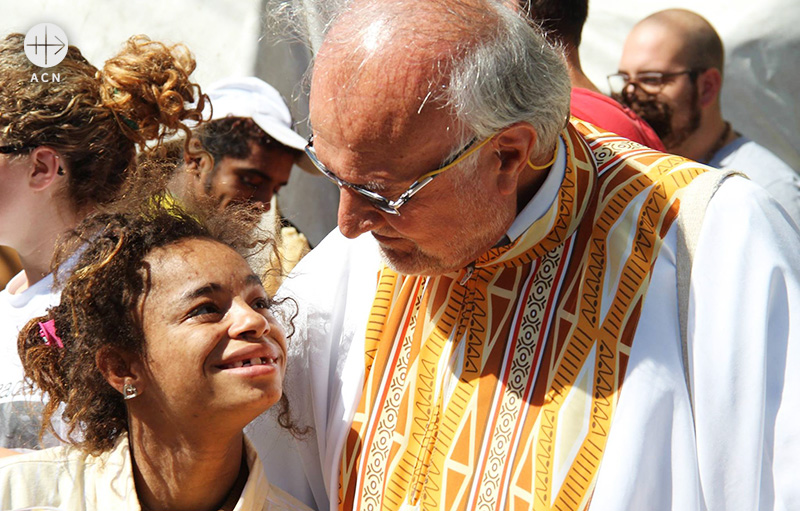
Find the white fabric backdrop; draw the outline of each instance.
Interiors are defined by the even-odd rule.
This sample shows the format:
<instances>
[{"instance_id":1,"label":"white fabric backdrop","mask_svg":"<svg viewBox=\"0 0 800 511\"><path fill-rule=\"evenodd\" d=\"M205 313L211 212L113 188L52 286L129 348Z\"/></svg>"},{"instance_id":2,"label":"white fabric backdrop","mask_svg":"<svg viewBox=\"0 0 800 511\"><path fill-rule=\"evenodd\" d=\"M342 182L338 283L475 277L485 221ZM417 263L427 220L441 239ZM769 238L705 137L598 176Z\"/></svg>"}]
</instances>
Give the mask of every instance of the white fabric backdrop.
<instances>
[{"instance_id":1,"label":"white fabric backdrop","mask_svg":"<svg viewBox=\"0 0 800 511\"><path fill-rule=\"evenodd\" d=\"M194 76L202 86L225 76L241 76L253 73L258 40L261 32L260 0L224 0L208 1L186 0L141 0L120 2L101 0L87 0L79 2L64 0L0 0L0 37L12 32L26 33L29 28L41 22L55 23L65 31L70 43L80 48L85 57L98 68L119 50L123 42L132 35L145 34L154 39L171 43L184 42L195 55L198 65Z\"/></svg>"}]
</instances>

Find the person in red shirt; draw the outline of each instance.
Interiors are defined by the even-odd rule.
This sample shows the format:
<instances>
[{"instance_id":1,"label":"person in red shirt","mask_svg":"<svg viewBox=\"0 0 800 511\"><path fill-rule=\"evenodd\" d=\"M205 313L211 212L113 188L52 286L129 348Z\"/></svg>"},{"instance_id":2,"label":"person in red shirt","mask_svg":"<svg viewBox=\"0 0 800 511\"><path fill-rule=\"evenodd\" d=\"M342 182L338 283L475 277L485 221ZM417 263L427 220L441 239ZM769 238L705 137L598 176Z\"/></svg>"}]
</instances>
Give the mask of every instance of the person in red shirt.
<instances>
[{"instance_id":1,"label":"person in red shirt","mask_svg":"<svg viewBox=\"0 0 800 511\"><path fill-rule=\"evenodd\" d=\"M664 151L664 146L655 131L641 118L629 108L602 94L582 70L578 48L581 41L582 30L588 15L588 0L518 0L520 8L530 20L543 28L550 41L563 47L565 54L572 86L570 112L573 116L657 150Z\"/></svg>"}]
</instances>

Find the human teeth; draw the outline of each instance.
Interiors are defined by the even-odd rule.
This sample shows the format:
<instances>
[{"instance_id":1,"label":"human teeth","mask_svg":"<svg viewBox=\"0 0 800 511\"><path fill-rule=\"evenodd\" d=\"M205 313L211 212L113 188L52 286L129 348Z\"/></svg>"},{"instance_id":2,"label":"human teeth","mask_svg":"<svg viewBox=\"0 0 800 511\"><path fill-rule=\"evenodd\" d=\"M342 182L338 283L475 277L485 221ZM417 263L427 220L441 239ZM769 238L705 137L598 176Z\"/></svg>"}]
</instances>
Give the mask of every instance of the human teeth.
<instances>
[{"instance_id":1,"label":"human teeth","mask_svg":"<svg viewBox=\"0 0 800 511\"><path fill-rule=\"evenodd\" d=\"M273 364L276 363L276 358L266 357L256 357L254 358L235 362L221 366L224 369L236 368L252 366L259 365L264 365L269 363Z\"/></svg>"}]
</instances>

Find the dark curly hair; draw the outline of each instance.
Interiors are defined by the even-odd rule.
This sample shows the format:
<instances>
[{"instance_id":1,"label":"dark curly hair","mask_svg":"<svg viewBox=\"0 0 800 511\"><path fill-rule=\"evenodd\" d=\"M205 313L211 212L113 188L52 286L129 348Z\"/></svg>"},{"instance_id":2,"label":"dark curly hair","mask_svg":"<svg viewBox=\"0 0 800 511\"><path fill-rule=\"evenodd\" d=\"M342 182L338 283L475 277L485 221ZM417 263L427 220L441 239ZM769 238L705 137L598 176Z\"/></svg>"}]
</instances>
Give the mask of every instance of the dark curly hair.
<instances>
[{"instance_id":1,"label":"dark curly hair","mask_svg":"<svg viewBox=\"0 0 800 511\"><path fill-rule=\"evenodd\" d=\"M215 168L224 157L239 159L247 158L251 153L250 142L265 149L278 149L288 152L296 158L303 154L299 150L283 145L263 131L252 118L229 116L221 119L215 119L204 123L193 131L193 136L201 142L203 149L209 153L213 159Z\"/></svg>"},{"instance_id":2,"label":"dark curly hair","mask_svg":"<svg viewBox=\"0 0 800 511\"><path fill-rule=\"evenodd\" d=\"M566 43L576 48L580 45L582 37L582 30L588 15L588 0L519 0L519 5L529 20L539 25L545 33L546 37L552 42L560 44Z\"/></svg>"},{"instance_id":3,"label":"dark curly hair","mask_svg":"<svg viewBox=\"0 0 800 511\"><path fill-rule=\"evenodd\" d=\"M184 45L167 46L141 35L130 38L119 53L98 70L85 59L78 48L69 45L66 58L51 70L60 75L60 80L46 83L32 82L31 76L42 69L31 63L24 53L24 36L17 33L0 40L0 131L4 144L20 146L20 155L38 146L50 146L58 151L69 169L66 195L76 211L85 206L108 203L116 198L133 166L137 148L146 149L149 140L161 141L163 137L179 130L189 134L183 120L200 121L205 99L197 85L188 80L196 61Z\"/></svg>"},{"instance_id":4,"label":"dark curly hair","mask_svg":"<svg viewBox=\"0 0 800 511\"><path fill-rule=\"evenodd\" d=\"M70 240L57 252L54 273L61 282L62 269L69 275L63 283L60 305L49 310L47 316L31 320L19 334L18 349L28 384L41 390L48 398L44 406L41 435L48 430L56 434L50 420L63 404L63 418L69 425L68 440L85 451L95 453L110 449L119 435L128 430L127 413L123 398L104 378L96 364L96 355L105 345L144 356L145 344L142 325L136 313L137 306L146 290L145 257L155 249L193 238L208 239L227 245L245 256L258 244L266 243L274 250L271 240L253 240L252 211L242 207L223 212L199 209L187 212L166 195L158 195L123 212L99 212L88 217L75 229ZM54 320L56 330L65 347L59 348L45 344L40 334L39 322ZM298 436L305 433L292 423L285 393L278 404L280 424ZM287 326L287 339L292 333L291 326L296 310L293 306L275 311ZM77 256L74 268L67 268Z\"/></svg>"}]
</instances>

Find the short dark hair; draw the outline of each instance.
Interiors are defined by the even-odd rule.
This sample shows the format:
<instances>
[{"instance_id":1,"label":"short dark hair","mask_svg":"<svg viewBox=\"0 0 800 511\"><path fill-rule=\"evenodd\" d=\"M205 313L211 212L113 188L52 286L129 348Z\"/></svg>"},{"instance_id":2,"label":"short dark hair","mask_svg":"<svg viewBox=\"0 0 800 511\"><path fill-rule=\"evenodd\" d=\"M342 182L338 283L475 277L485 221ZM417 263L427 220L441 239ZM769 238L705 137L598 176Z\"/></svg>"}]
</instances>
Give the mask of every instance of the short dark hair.
<instances>
[{"instance_id":1,"label":"short dark hair","mask_svg":"<svg viewBox=\"0 0 800 511\"><path fill-rule=\"evenodd\" d=\"M282 144L263 131L252 118L228 116L224 118L212 120L203 124L193 132L193 136L197 137L203 148L213 157L215 168L224 157L239 159L247 158L251 153L250 142L267 149L279 149L291 153L296 157L300 156L300 151Z\"/></svg>"},{"instance_id":2,"label":"short dark hair","mask_svg":"<svg viewBox=\"0 0 800 511\"><path fill-rule=\"evenodd\" d=\"M721 73L724 69L724 48L721 38L709 21L695 12L685 9L674 8L660 11L650 15L637 24L652 23L668 27L676 37L680 37L682 42L682 55L685 65L692 69L704 69L717 68Z\"/></svg>"},{"instance_id":3,"label":"short dark hair","mask_svg":"<svg viewBox=\"0 0 800 511\"><path fill-rule=\"evenodd\" d=\"M529 20L538 24L544 31L547 37L551 42L578 47L581 41L582 30L588 15L588 0L519 0L519 5Z\"/></svg>"}]
</instances>

